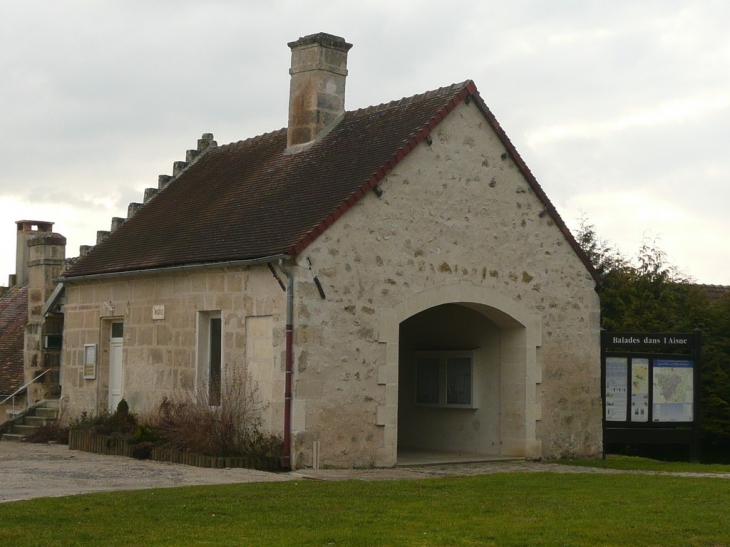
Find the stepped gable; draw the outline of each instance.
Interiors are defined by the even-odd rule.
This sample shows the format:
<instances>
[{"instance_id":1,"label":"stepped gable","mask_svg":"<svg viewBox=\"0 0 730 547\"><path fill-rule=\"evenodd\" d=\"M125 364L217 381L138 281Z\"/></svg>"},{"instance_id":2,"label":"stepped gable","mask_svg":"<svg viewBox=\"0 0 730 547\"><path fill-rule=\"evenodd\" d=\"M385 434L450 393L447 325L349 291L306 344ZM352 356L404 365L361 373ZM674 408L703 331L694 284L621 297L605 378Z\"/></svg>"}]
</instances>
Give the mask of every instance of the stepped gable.
<instances>
[{"instance_id":1,"label":"stepped gable","mask_svg":"<svg viewBox=\"0 0 730 547\"><path fill-rule=\"evenodd\" d=\"M28 286L10 288L6 294L0 298L0 396L4 397L12 394L24 384L24 375L23 358L25 326L28 318Z\"/></svg>"},{"instance_id":2,"label":"stepped gable","mask_svg":"<svg viewBox=\"0 0 730 547\"><path fill-rule=\"evenodd\" d=\"M238 142L213 148L182 172L160 193L64 273L65 278L196 264L260 259L282 255L296 256L379 182L427 136L462 101L472 99L503 142L509 154L589 270L598 279L591 264L495 119L481 99L474 83L467 81L392 102L347 113L320 138L294 152L287 149L287 130L283 129Z\"/></svg>"}]
</instances>

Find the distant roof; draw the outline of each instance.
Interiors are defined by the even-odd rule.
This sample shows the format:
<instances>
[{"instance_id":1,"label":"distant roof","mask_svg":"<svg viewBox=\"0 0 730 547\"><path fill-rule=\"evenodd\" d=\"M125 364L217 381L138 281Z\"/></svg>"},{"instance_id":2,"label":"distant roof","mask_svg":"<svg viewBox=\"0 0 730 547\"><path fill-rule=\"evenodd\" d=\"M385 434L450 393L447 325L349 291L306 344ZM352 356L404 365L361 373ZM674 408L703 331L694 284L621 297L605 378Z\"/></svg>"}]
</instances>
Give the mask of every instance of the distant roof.
<instances>
[{"instance_id":1,"label":"distant roof","mask_svg":"<svg viewBox=\"0 0 730 547\"><path fill-rule=\"evenodd\" d=\"M510 155L588 270L598 281L598 274L492 114L481 99L474 83L467 81L394 102L349 112L320 140L307 149L288 155L286 129L210 149L121 226L64 273L66 278L196 264L261 259L278 255L296 256L379 182L404 158L458 105L468 97L472 99L501 140Z\"/></svg>"},{"instance_id":2,"label":"distant roof","mask_svg":"<svg viewBox=\"0 0 730 547\"><path fill-rule=\"evenodd\" d=\"M714 285L699 285L705 292L710 300L714 303L721 299L723 295L730 292L730 286Z\"/></svg>"},{"instance_id":3,"label":"distant roof","mask_svg":"<svg viewBox=\"0 0 730 547\"><path fill-rule=\"evenodd\" d=\"M28 290L26 285L22 288L12 287L4 296L0 297L0 396L6 396L12 394L24 384L24 375L23 356L25 327L28 316Z\"/></svg>"}]
</instances>

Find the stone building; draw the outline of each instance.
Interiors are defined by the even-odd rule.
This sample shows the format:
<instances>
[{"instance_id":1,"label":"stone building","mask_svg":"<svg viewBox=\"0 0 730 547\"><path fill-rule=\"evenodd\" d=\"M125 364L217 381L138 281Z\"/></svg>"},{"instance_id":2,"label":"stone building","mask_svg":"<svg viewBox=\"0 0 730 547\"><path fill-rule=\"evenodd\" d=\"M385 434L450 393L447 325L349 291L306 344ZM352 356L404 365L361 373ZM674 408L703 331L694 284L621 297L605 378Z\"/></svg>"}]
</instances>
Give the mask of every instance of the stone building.
<instances>
[{"instance_id":1,"label":"stone building","mask_svg":"<svg viewBox=\"0 0 730 547\"><path fill-rule=\"evenodd\" d=\"M287 449L285 463L295 467L393 466L407 450L531 457L590 456L601 452L598 276L471 81L357 111L344 111L347 52L352 46L336 36L316 34L293 41L288 128L219 147L208 133L169 176L160 176L158 188L146 191L144 204L130 204L128 219L119 219L63 277L66 292L62 386L71 414L114 407L123 396L135 411L153 407L173 391L193 389L216 406L235 374L253 378L265 403L265 428L283 435Z\"/></svg>"},{"instance_id":2,"label":"stone building","mask_svg":"<svg viewBox=\"0 0 730 547\"><path fill-rule=\"evenodd\" d=\"M0 405L9 410L23 409L28 405L46 399L58 399L60 392L59 376L63 317L55 306L50 306L52 294L57 294L54 280L59 277L65 266L65 248L66 240L63 236L52 231L53 222L22 220L17 222L16 273L10 276L8 287L0 287ZM5 413L0 408L0 424L5 420Z\"/></svg>"},{"instance_id":3,"label":"stone building","mask_svg":"<svg viewBox=\"0 0 730 547\"><path fill-rule=\"evenodd\" d=\"M1 288L0 303L0 424L6 420L6 410L10 411L25 408L26 400L23 360L24 336L28 313L28 292L27 287L20 287L10 282L9 286Z\"/></svg>"}]
</instances>

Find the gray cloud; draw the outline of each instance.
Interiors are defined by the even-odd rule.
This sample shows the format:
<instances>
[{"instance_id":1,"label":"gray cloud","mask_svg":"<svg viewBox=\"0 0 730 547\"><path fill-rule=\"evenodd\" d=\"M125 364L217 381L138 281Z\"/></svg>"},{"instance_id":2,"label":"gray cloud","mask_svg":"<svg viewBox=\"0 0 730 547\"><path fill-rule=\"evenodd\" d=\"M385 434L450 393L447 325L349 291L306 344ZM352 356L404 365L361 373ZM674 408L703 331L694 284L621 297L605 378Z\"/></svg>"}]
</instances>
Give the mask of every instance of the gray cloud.
<instances>
[{"instance_id":1,"label":"gray cloud","mask_svg":"<svg viewBox=\"0 0 730 547\"><path fill-rule=\"evenodd\" d=\"M213 132L221 144L284 127L287 116L289 50L285 43L318 30L341 35L351 42L347 105L351 109L393 100L471 77L535 174L569 222L582 198L588 219L605 216L590 198L597 193L621 195L633 191L677 204L691 218L711 219L713 232L730 232L723 206L730 201L730 161L724 152L730 125L730 74L730 41L724 25L730 18L730 4L716 0L520 1L504 5L468 0L453 10L434 0L393 2L384 0L331 3L298 0L248 1L57 2L34 0L4 5L0 29L0 166L0 201L23 203L3 215L34 211L31 203L68 207L55 227L69 237L70 247L91 242L101 216L123 215L128 201L139 201L144 187L156 185L157 174L166 173L203 132ZM715 249L702 276L704 281L730 283L730 249ZM7 218L0 230L0 252L8 254L16 218ZM634 237L617 223L601 236L617 240ZM11 262L0 260L0 279L13 268ZM668 243L682 239L669 233L664 236ZM673 254L690 256L690 248Z\"/></svg>"}]
</instances>

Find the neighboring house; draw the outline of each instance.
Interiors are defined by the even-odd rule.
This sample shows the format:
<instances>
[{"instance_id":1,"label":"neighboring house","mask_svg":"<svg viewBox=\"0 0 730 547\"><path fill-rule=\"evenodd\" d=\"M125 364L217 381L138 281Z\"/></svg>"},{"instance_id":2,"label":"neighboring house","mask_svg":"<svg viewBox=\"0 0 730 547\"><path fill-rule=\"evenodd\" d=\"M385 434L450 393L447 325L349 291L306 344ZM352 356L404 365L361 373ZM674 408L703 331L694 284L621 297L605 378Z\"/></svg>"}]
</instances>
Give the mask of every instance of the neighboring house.
<instances>
[{"instance_id":1,"label":"neighboring house","mask_svg":"<svg viewBox=\"0 0 730 547\"><path fill-rule=\"evenodd\" d=\"M728 293L730 293L730 286L716 285L701 284L697 285L704 290L707 296L712 303L716 303Z\"/></svg>"},{"instance_id":2,"label":"neighboring house","mask_svg":"<svg viewBox=\"0 0 730 547\"><path fill-rule=\"evenodd\" d=\"M0 298L0 424L6 420L6 410L13 410L25 408L26 396L25 389L21 390L25 383L24 379L23 356L25 329L28 317L28 290L26 286L20 287L11 282L9 288L3 288L4 293Z\"/></svg>"},{"instance_id":3,"label":"neighboring house","mask_svg":"<svg viewBox=\"0 0 730 547\"><path fill-rule=\"evenodd\" d=\"M0 380L0 424L6 419L5 410L24 409L27 405L46 399L57 399L60 395L59 375L63 316L54 309L47 308L46 303L56 287L53 280L59 277L65 265L65 237L52 232L53 222L22 220L17 222L16 273L10 276L8 287L0 288Z\"/></svg>"},{"instance_id":4,"label":"neighboring house","mask_svg":"<svg viewBox=\"0 0 730 547\"><path fill-rule=\"evenodd\" d=\"M62 384L70 415L114 407L123 396L135 411L149 410L174 391L193 389L217 406L232 375L250 375L267 405L264 427L285 437L287 466L393 466L404 451L436 451L526 457L594 456L601 453L599 310L595 270L470 81L362 110L344 112L347 43L341 38L319 33L293 42L288 128L220 147L206 133L184 162L176 162L173 177L161 176L158 191L147 190L144 205L131 204L127 219L114 219L112 233L100 233L97 245L64 273L65 315Z\"/></svg>"}]
</instances>

